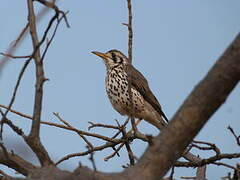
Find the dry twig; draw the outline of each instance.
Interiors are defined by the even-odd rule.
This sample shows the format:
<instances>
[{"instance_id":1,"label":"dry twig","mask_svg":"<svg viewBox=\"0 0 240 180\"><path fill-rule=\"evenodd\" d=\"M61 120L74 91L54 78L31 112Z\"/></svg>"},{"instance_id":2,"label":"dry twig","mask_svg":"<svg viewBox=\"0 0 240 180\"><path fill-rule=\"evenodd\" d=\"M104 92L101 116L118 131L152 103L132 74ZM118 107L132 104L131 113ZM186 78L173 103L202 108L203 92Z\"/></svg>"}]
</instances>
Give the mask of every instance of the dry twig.
<instances>
[{"instance_id":1,"label":"dry twig","mask_svg":"<svg viewBox=\"0 0 240 180\"><path fill-rule=\"evenodd\" d=\"M238 145L239 147L240 145L240 134L238 137L231 126L228 126L229 131L230 131L235 138Z\"/></svg>"}]
</instances>

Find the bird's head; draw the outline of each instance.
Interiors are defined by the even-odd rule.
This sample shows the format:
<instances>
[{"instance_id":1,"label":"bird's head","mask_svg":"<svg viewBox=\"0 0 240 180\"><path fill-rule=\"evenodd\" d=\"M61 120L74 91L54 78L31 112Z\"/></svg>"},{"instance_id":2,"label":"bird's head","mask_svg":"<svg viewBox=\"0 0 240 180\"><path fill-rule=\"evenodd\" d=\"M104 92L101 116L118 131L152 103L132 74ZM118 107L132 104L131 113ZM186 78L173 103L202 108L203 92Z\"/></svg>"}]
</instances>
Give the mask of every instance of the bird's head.
<instances>
[{"instance_id":1,"label":"bird's head","mask_svg":"<svg viewBox=\"0 0 240 180\"><path fill-rule=\"evenodd\" d=\"M129 64L128 59L124 54L117 50L111 50L105 53L98 52L94 51L92 53L100 57L104 60L104 62L108 70L113 68L119 65L124 64Z\"/></svg>"}]
</instances>

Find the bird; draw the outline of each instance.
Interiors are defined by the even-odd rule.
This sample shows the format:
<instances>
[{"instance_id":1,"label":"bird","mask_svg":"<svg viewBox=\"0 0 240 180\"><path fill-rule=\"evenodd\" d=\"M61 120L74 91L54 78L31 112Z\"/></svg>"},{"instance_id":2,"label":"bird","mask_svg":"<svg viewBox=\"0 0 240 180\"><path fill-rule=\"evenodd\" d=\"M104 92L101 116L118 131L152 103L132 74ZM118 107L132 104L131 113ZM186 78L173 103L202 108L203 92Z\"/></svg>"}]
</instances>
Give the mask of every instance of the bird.
<instances>
[{"instance_id":1,"label":"bird","mask_svg":"<svg viewBox=\"0 0 240 180\"><path fill-rule=\"evenodd\" d=\"M142 120L142 119L151 124L160 130L166 127L168 123L168 119L162 110L161 106L157 99L152 92L145 77L130 63L128 58L121 52L115 49L114 49L105 53L94 51L92 53L100 57L103 61L106 67L106 71L105 86L108 97L114 109L122 115L125 115Z\"/></svg>"}]
</instances>

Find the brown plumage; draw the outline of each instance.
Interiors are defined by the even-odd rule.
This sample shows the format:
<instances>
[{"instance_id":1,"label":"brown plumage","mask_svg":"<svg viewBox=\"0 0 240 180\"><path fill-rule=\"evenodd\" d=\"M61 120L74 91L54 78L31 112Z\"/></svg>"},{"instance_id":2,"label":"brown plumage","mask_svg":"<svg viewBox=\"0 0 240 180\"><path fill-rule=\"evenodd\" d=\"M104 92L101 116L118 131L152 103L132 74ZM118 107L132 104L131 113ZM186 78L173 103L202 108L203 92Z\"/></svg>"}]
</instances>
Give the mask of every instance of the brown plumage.
<instances>
[{"instance_id":1,"label":"brown plumage","mask_svg":"<svg viewBox=\"0 0 240 180\"><path fill-rule=\"evenodd\" d=\"M140 92L140 93L146 101L152 105L155 110L168 122L168 119L162 110L161 106L156 98L150 89L147 81L143 75L133 66L130 64L129 63L126 67L127 69L126 71L129 77L130 79L131 77L131 83L134 88L136 88L136 90Z\"/></svg>"},{"instance_id":2,"label":"brown plumage","mask_svg":"<svg viewBox=\"0 0 240 180\"><path fill-rule=\"evenodd\" d=\"M137 118L143 119L155 126L159 129L161 129L165 126L168 121L167 117L162 110L160 105L158 101L150 89L147 81L143 75L133 66L129 62L126 56L119 51L115 50L111 50L106 53L92 52L103 59L107 69L107 75L105 83L108 96L113 107L121 114L130 116L130 114ZM133 109L129 108L131 107L130 97L128 89L128 82L131 82L131 88L133 104Z\"/></svg>"}]
</instances>

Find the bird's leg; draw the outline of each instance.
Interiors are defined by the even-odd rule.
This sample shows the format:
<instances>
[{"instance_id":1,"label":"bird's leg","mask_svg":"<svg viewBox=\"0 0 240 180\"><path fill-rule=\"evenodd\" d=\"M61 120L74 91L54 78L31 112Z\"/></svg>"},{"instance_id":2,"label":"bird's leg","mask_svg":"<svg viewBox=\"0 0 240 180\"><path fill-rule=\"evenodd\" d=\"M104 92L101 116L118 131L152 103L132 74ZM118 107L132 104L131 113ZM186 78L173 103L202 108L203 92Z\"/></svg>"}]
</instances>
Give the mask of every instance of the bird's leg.
<instances>
[{"instance_id":1,"label":"bird's leg","mask_svg":"<svg viewBox=\"0 0 240 180\"><path fill-rule=\"evenodd\" d=\"M138 118L137 121L134 121L134 125L132 124L133 127L132 128L130 131L132 133L133 133L138 132L137 126L139 125L142 120L141 118ZM130 117L129 116L129 118L130 118ZM135 131L136 132L134 132L134 131Z\"/></svg>"},{"instance_id":2,"label":"bird's leg","mask_svg":"<svg viewBox=\"0 0 240 180\"><path fill-rule=\"evenodd\" d=\"M135 130L138 131L137 127L140 123L142 120L140 117L138 120L137 118L137 122L136 120L134 125L136 129ZM132 133L136 133L134 131L134 126L130 131Z\"/></svg>"}]
</instances>

